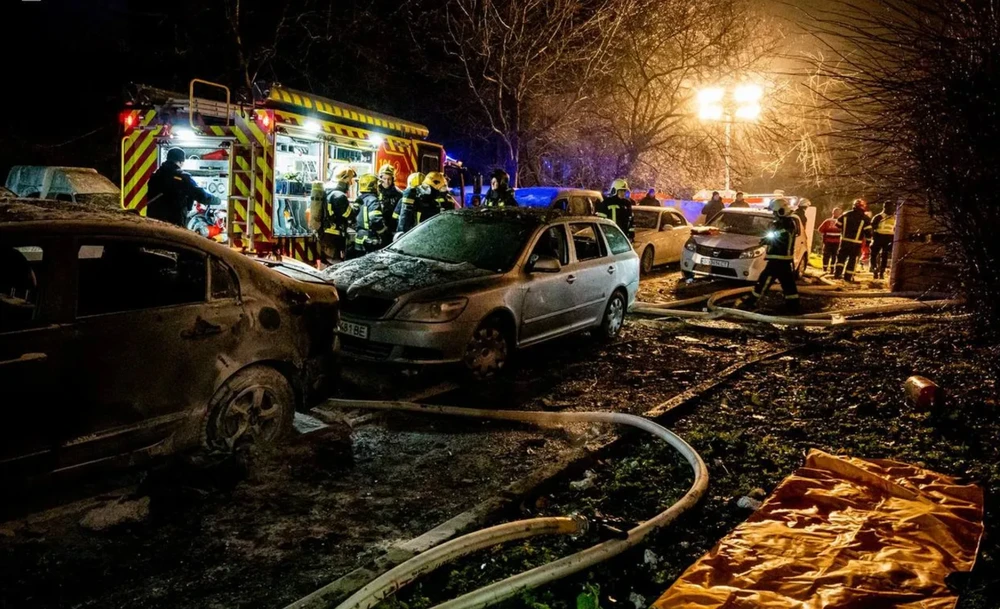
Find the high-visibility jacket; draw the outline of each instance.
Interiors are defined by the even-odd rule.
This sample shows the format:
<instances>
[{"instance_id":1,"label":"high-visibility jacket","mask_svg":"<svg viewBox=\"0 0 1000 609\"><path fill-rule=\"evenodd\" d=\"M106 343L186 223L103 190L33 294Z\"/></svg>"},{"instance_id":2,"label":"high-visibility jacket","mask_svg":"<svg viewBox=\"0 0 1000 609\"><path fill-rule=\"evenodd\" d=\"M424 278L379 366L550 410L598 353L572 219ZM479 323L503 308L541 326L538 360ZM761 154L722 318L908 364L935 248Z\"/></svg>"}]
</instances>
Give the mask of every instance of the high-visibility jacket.
<instances>
[{"instance_id":1,"label":"high-visibility jacket","mask_svg":"<svg viewBox=\"0 0 1000 609\"><path fill-rule=\"evenodd\" d=\"M609 218L616 223L629 239L634 241L634 219L631 199L614 196L604 199L596 205L596 212L599 217Z\"/></svg>"},{"instance_id":2,"label":"high-visibility jacket","mask_svg":"<svg viewBox=\"0 0 1000 609\"><path fill-rule=\"evenodd\" d=\"M358 211L357 215L355 244L361 246L377 247L381 244L388 230L385 224L380 202L378 196L374 193L363 193L357 198Z\"/></svg>"},{"instance_id":3,"label":"high-visibility jacket","mask_svg":"<svg viewBox=\"0 0 1000 609\"><path fill-rule=\"evenodd\" d=\"M400 200L397 204L392 218L397 222L396 232L400 233L405 232L417 224L416 215L414 209L414 205L422 187L419 186L415 187L409 187L403 191Z\"/></svg>"},{"instance_id":4,"label":"high-visibility jacket","mask_svg":"<svg viewBox=\"0 0 1000 609\"><path fill-rule=\"evenodd\" d=\"M872 220L872 227L875 233L881 235L894 235L895 229L895 216L892 214L887 214L883 212L876 215Z\"/></svg>"},{"instance_id":5,"label":"high-visibility jacket","mask_svg":"<svg viewBox=\"0 0 1000 609\"><path fill-rule=\"evenodd\" d=\"M483 205L487 207L517 207L518 205L512 191L508 188L499 189L495 190L490 188L483 201Z\"/></svg>"},{"instance_id":6,"label":"high-visibility jacket","mask_svg":"<svg viewBox=\"0 0 1000 609\"><path fill-rule=\"evenodd\" d=\"M850 243L859 244L871 239L872 234L871 221L865 213L858 209L854 209L842 215L837 224L841 229L841 243Z\"/></svg>"},{"instance_id":7,"label":"high-visibility jacket","mask_svg":"<svg viewBox=\"0 0 1000 609\"><path fill-rule=\"evenodd\" d=\"M841 237L841 229L837 224L837 219L833 218L826 218L817 230L822 234L824 244L839 244Z\"/></svg>"},{"instance_id":8,"label":"high-visibility jacket","mask_svg":"<svg viewBox=\"0 0 1000 609\"><path fill-rule=\"evenodd\" d=\"M347 235L347 225L355 218L356 209L349 201L346 194L346 185L340 184L327 196L326 207L322 225L325 233L333 235Z\"/></svg>"},{"instance_id":9,"label":"high-visibility jacket","mask_svg":"<svg viewBox=\"0 0 1000 609\"><path fill-rule=\"evenodd\" d=\"M790 262L794 262L794 252L796 229L794 222L790 217L782 217L776 219L771 229L761 242L766 248L765 260L781 260Z\"/></svg>"},{"instance_id":10,"label":"high-visibility jacket","mask_svg":"<svg viewBox=\"0 0 1000 609\"><path fill-rule=\"evenodd\" d=\"M390 232L395 232L398 220L398 216L395 211L404 194L393 184L388 188L383 188L379 184L378 195L383 219Z\"/></svg>"}]
</instances>

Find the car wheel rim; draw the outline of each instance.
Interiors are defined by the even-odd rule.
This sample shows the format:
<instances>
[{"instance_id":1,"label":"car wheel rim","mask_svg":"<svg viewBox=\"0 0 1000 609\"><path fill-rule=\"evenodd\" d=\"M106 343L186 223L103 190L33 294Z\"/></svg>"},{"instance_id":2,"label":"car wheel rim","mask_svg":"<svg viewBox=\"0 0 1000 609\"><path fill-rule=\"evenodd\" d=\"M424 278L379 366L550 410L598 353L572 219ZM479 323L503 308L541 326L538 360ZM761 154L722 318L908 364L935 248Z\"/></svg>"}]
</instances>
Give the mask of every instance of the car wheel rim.
<instances>
[{"instance_id":1,"label":"car wheel rim","mask_svg":"<svg viewBox=\"0 0 1000 609\"><path fill-rule=\"evenodd\" d=\"M280 430L281 414L284 410L283 406L270 389L262 386L253 386L243 390L233 398L219 419L218 430L218 438L230 450L245 441L267 443L274 439Z\"/></svg>"},{"instance_id":2,"label":"car wheel rim","mask_svg":"<svg viewBox=\"0 0 1000 609\"><path fill-rule=\"evenodd\" d=\"M645 273L651 271L653 264L653 256L651 250L648 249L644 251L642 259L642 269Z\"/></svg>"},{"instance_id":3,"label":"car wheel rim","mask_svg":"<svg viewBox=\"0 0 1000 609\"><path fill-rule=\"evenodd\" d=\"M505 364L507 355L507 345L500 331L495 328L485 328L477 331L467 349L466 364L473 373L478 376L488 376L501 370Z\"/></svg>"},{"instance_id":4,"label":"car wheel rim","mask_svg":"<svg viewBox=\"0 0 1000 609\"><path fill-rule=\"evenodd\" d=\"M614 336L621 330L624 322L624 305L620 296L616 296L611 302L609 306L608 317L608 329L609 335Z\"/></svg>"}]
</instances>

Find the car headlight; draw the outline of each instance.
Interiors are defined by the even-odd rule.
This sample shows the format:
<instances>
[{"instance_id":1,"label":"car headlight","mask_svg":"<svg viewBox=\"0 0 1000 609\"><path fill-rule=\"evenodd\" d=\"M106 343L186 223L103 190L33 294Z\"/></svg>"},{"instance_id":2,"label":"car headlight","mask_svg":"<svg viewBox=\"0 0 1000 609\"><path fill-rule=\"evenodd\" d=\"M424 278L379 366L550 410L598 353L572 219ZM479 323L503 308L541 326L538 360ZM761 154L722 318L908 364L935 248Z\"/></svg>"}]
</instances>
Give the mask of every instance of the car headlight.
<instances>
[{"instance_id":1,"label":"car headlight","mask_svg":"<svg viewBox=\"0 0 1000 609\"><path fill-rule=\"evenodd\" d=\"M747 249L741 252L739 257L742 259L750 259L759 257L765 254L766 248L764 247L757 247L753 248Z\"/></svg>"},{"instance_id":2,"label":"car headlight","mask_svg":"<svg viewBox=\"0 0 1000 609\"><path fill-rule=\"evenodd\" d=\"M689 251L695 252L697 248L695 242L692 240L690 240L686 242L684 247Z\"/></svg>"},{"instance_id":3,"label":"car headlight","mask_svg":"<svg viewBox=\"0 0 1000 609\"><path fill-rule=\"evenodd\" d=\"M396 318L401 320L430 323L439 323L451 321L458 317L465 309L468 302L468 298L456 298L452 299L427 302L412 302L404 306L402 310L397 314Z\"/></svg>"}]
</instances>

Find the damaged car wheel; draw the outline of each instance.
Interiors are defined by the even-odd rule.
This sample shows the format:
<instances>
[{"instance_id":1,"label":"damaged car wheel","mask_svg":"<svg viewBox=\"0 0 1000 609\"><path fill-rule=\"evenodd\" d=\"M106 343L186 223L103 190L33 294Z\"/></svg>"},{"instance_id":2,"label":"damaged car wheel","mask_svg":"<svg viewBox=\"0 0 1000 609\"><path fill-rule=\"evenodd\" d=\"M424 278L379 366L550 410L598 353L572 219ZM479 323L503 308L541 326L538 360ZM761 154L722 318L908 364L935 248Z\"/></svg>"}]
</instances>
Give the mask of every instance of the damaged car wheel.
<instances>
[{"instance_id":1,"label":"damaged car wheel","mask_svg":"<svg viewBox=\"0 0 1000 609\"><path fill-rule=\"evenodd\" d=\"M245 446L264 447L275 444L287 435L292 426L295 409L295 393L285 376L273 368L262 366L253 366L237 372L221 386L210 403L204 436L204 447L214 452L232 453Z\"/></svg>"},{"instance_id":2,"label":"damaged car wheel","mask_svg":"<svg viewBox=\"0 0 1000 609\"><path fill-rule=\"evenodd\" d=\"M509 348L509 343L502 326L498 320L492 319L484 322L478 327L467 345L463 361L466 369L474 379L481 380L493 377L501 371L507 363Z\"/></svg>"}]
</instances>

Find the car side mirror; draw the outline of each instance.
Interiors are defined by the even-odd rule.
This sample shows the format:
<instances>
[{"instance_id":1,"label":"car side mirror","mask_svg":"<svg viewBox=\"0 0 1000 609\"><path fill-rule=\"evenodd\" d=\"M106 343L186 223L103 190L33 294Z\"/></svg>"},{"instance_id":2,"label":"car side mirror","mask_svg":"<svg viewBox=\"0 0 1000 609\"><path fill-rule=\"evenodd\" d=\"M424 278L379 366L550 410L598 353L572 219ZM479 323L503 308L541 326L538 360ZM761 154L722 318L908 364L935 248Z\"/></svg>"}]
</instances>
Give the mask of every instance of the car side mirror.
<instances>
[{"instance_id":1,"label":"car side mirror","mask_svg":"<svg viewBox=\"0 0 1000 609\"><path fill-rule=\"evenodd\" d=\"M662 231L673 230L674 227L671 225L662 225L659 230Z\"/></svg>"},{"instance_id":2,"label":"car side mirror","mask_svg":"<svg viewBox=\"0 0 1000 609\"><path fill-rule=\"evenodd\" d=\"M529 272L554 273L561 270L561 264L557 258L549 256L538 256L529 267Z\"/></svg>"}]
</instances>

